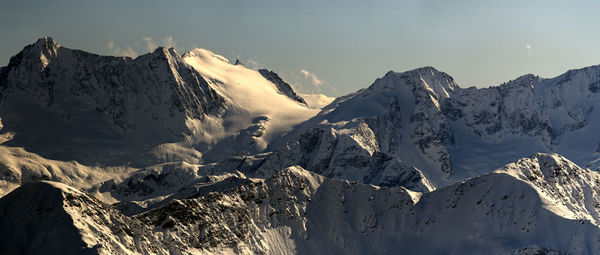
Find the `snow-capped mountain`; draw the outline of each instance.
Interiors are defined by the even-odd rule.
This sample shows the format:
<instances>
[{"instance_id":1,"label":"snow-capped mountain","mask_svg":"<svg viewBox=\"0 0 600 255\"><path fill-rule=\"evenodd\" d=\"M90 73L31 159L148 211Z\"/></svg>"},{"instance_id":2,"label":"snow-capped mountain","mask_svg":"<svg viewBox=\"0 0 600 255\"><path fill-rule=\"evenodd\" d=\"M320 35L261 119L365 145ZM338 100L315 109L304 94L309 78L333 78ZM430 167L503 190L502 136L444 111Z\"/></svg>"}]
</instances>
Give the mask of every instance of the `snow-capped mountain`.
<instances>
[{"instance_id":1,"label":"snow-capped mountain","mask_svg":"<svg viewBox=\"0 0 600 255\"><path fill-rule=\"evenodd\" d=\"M181 139L186 129L186 118L200 118L206 114L217 114L226 110L227 102L210 87L199 74L192 72L191 68L180 64L183 60L171 49L159 48L152 53L134 59L123 57L106 57L66 48L59 45L50 38L42 38L12 58L8 66L2 69L1 82L0 116L3 124L3 131L15 134L5 144L22 147L44 156L57 159L73 159L83 162L117 163L130 161L132 157L159 144Z\"/></svg>"},{"instance_id":2,"label":"snow-capped mountain","mask_svg":"<svg viewBox=\"0 0 600 255\"><path fill-rule=\"evenodd\" d=\"M73 160L89 164L95 163L118 165L130 162L135 165L174 160L185 160L190 162L211 161L225 158L231 154L247 154L260 152L270 140L288 130L294 125L316 114L319 109L309 109L300 97L274 73L268 73L269 81L259 72L237 65L232 65L224 58L207 50L199 49L180 55L173 49L160 47L153 52L136 58L101 56L63 47L50 38L46 37L26 47L10 61L9 65L0 69L0 112L4 144L23 147L27 150L52 159Z\"/></svg>"},{"instance_id":3,"label":"snow-capped mountain","mask_svg":"<svg viewBox=\"0 0 600 255\"><path fill-rule=\"evenodd\" d=\"M280 78L276 72L270 71L266 69L259 69L258 72L264 77L271 82L276 85L277 89L283 94L301 103L306 104L307 104L305 100L293 90L291 86Z\"/></svg>"},{"instance_id":4,"label":"snow-capped mountain","mask_svg":"<svg viewBox=\"0 0 600 255\"><path fill-rule=\"evenodd\" d=\"M324 177L297 167L287 168L264 180L251 181L224 191L215 191L173 200L159 207L129 217L85 193L59 183L45 182L27 184L0 199L1 225L9 227L0 229L1 242L0 247L5 251L45 252L60 248L65 252L120 253L156 253L201 254L207 253L276 254L308 253L315 251L329 253L360 254L368 252L391 254L400 251L409 254L455 253L459 254L548 252L570 252L580 254L592 254L600 248L600 228L597 223L598 209L592 205L598 204L597 186L600 177L598 173L580 168L566 159L555 154L537 154L508 165L494 172L424 194L413 192L401 187L380 187ZM19 220L23 225L9 224L9 220Z\"/></svg>"},{"instance_id":5,"label":"snow-capped mountain","mask_svg":"<svg viewBox=\"0 0 600 255\"><path fill-rule=\"evenodd\" d=\"M600 128L600 65L571 71L550 80L528 74L494 88L460 88L449 75L428 66L405 72L388 72L369 87L336 99L320 95L299 94L274 71L248 69L237 60L233 65L226 58L203 48L181 54L163 47L137 58L101 56L63 47L47 37L25 48L0 70L0 250L5 254L301 254L312 253L343 254L565 254L597 254L600 249L600 173L600 136L594 131Z\"/></svg>"},{"instance_id":6,"label":"snow-capped mountain","mask_svg":"<svg viewBox=\"0 0 600 255\"><path fill-rule=\"evenodd\" d=\"M598 110L600 99L594 84L600 83L600 65L571 71L552 79L544 79L531 75L526 75L497 87L482 89L471 88L458 90L452 100L448 100L444 108L448 112L447 117L452 120L453 125L469 132L457 132L457 145L454 150L456 168L470 168L471 163L469 159L477 158L490 162L511 161L510 157L518 156L535 151L553 151L565 156L583 166L596 168L598 144L600 140L595 131L600 127L598 121ZM476 147L480 150L469 150L468 147ZM507 148L513 148L510 156ZM475 144L468 144L475 140Z\"/></svg>"},{"instance_id":7,"label":"snow-capped mountain","mask_svg":"<svg viewBox=\"0 0 600 255\"><path fill-rule=\"evenodd\" d=\"M447 147L454 143L454 136L447 119L439 106L459 88L450 76L430 67L426 67L403 73L389 72L368 88L337 99L323 109L318 115L303 123L283 140L293 139L314 128L327 129L332 128L337 130L354 129L362 127L363 132L374 134L366 144L372 144L371 153L377 151L397 158L407 165L415 167L426 175L437 186L451 175L451 158ZM276 141L274 147L283 144Z\"/></svg>"},{"instance_id":8,"label":"snow-capped mountain","mask_svg":"<svg viewBox=\"0 0 600 255\"><path fill-rule=\"evenodd\" d=\"M242 65L231 65L226 58L204 49L195 49L182 55L183 61L206 79L209 85L233 105L231 110L219 116L206 118L202 120L191 120L190 124L193 134L191 139L197 141L193 148L203 153L202 158L204 162L212 162L225 159L233 155L251 155L265 150L271 141L289 131L296 125L317 114L321 110L308 107L301 97L297 96L290 86L274 73L266 73L248 69Z\"/></svg>"},{"instance_id":9,"label":"snow-capped mountain","mask_svg":"<svg viewBox=\"0 0 600 255\"><path fill-rule=\"evenodd\" d=\"M600 138L596 133L599 98L595 84L600 83L600 67L594 66L578 70L573 70L555 78L545 79L532 75L527 75L499 86L479 89L474 87L464 89L459 87L450 76L431 67L425 67L401 73L389 72L383 77L378 79L369 87L337 99L323 109L318 115L303 123L279 142L275 141L272 146L275 151L291 140L301 139L314 128L325 130L350 130L361 129L363 133L373 133L362 146L354 147L370 152L381 152L397 158L407 165L416 167L436 187L444 186L463 179L486 173L507 163L537 152L556 152L571 158L583 166L596 168ZM356 174L354 169L341 170L348 175ZM369 177L363 171L356 180Z\"/></svg>"}]
</instances>

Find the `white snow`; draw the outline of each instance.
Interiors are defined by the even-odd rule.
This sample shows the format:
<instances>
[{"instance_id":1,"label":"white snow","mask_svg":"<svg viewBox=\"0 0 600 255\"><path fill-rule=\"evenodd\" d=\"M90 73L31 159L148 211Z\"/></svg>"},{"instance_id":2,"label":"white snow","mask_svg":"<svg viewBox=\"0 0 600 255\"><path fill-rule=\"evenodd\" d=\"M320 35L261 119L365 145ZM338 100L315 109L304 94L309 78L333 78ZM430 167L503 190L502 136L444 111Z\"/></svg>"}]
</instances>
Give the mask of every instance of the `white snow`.
<instances>
[{"instance_id":1,"label":"white snow","mask_svg":"<svg viewBox=\"0 0 600 255\"><path fill-rule=\"evenodd\" d=\"M322 95L302 94L307 106L283 94L257 71L231 64L227 59L206 49L195 49L181 56L172 49L162 48L136 59L103 57L61 47L46 37L26 49L23 60L9 75L0 103L0 203L0 251L8 253L33 253L168 254L398 254L506 254L549 253L597 254L600 249L600 174L590 169L600 169L600 110L600 65L576 70L548 80L529 74L499 86L483 89L459 88L450 76L429 66L402 73L389 72L367 88L336 99ZM12 143L48 139L47 145L75 136L62 155L87 149L89 158L108 157L124 148L110 143L116 141L145 152L130 158L141 166L129 167L129 162L114 167L51 159ZM119 74L125 67L137 70L134 74ZM51 93L44 85L56 83ZM40 143L23 144L30 146L47 147Z\"/></svg>"},{"instance_id":2,"label":"white snow","mask_svg":"<svg viewBox=\"0 0 600 255\"><path fill-rule=\"evenodd\" d=\"M267 117L269 125L265 127L265 135L259 138L267 145L273 138L291 130L294 126L318 113L319 109L311 109L278 92L275 85L265 79L259 72L247 68L242 65L231 65L227 59L208 50L202 49L195 49L183 55L184 61L195 68L209 83L221 95L228 99L237 106L248 113L234 114L224 117L223 121L230 125L242 127L248 126L248 121L260 117Z\"/></svg>"},{"instance_id":3,"label":"white snow","mask_svg":"<svg viewBox=\"0 0 600 255\"><path fill-rule=\"evenodd\" d=\"M314 108L320 109L326 106L336 99L334 97L330 97L323 94L306 94L300 93L299 95L303 98L304 98L309 107Z\"/></svg>"}]
</instances>

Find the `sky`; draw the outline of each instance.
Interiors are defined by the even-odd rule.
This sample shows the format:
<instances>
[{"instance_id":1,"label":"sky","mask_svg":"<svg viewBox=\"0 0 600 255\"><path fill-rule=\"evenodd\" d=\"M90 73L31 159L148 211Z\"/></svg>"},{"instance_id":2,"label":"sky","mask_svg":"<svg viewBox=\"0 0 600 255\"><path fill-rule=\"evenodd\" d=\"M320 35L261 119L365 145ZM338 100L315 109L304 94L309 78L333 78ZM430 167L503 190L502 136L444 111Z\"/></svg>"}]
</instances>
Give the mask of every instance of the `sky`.
<instances>
[{"instance_id":1,"label":"sky","mask_svg":"<svg viewBox=\"0 0 600 255\"><path fill-rule=\"evenodd\" d=\"M105 55L122 55L135 56L147 53L160 45L173 47L181 54L194 48L204 48L226 57L232 62L238 59L249 68L266 68L275 71L302 93L323 93L330 96L339 96L367 87L390 70L401 72L424 66L432 66L451 75L461 87L482 87L495 86L528 73L550 78L572 69L600 64L600 1L474 0L336 1L294 1L228 0L212 1L192 0L170 1L139 0L101 1L75 0L40 1L35 0L0 0L0 66L5 66L11 57L40 37L50 36L61 45Z\"/></svg>"}]
</instances>

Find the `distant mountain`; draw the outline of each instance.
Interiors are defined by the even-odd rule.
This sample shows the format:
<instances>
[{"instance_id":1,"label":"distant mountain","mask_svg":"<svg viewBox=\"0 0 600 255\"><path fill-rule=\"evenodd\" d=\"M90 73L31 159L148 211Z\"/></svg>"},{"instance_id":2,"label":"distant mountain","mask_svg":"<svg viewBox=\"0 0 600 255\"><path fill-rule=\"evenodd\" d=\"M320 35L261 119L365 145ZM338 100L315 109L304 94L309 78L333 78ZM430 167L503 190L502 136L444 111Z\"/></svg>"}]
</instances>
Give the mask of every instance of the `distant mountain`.
<instances>
[{"instance_id":1,"label":"distant mountain","mask_svg":"<svg viewBox=\"0 0 600 255\"><path fill-rule=\"evenodd\" d=\"M279 79L276 84L265 79L259 72L247 69L241 65L232 65L224 58L209 51L198 49L180 56L172 49L160 47L153 52L136 58L100 56L63 47L47 36L26 47L10 60L9 65L0 69L0 115L5 145L21 146L28 150L53 159L74 160L89 164L95 163L117 165L130 162L137 165L178 159L196 162L221 159L231 155L261 152L270 140L300 122L316 114L318 110L309 108L287 97L296 93L289 87L280 87L288 84Z\"/></svg>"},{"instance_id":2,"label":"distant mountain","mask_svg":"<svg viewBox=\"0 0 600 255\"><path fill-rule=\"evenodd\" d=\"M64 254L366 254L597 254L600 249L600 134L600 65L571 71L549 80L528 74L493 88L460 88L450 75L428 66L404 72L388 72L369 87L335 99L322 95L299 94L276 73L263 69L254 71L203 48L180 54L162 47L136 58L102 56L62 47L47 36L26 47L0 70L0 248L3 254L59 253Z\"/></svg>"},{"instance_id":3,"label":"distant mountain","mask_svg":"<svg viewBox=\"0 0 600 255\"><path fill-rule=\"evenodd\" d=\"M383 153L396 157L407 165L416 167L436 187L444 186L460 180L489 172L507 163L537 152L556 152L567 156L583 166L595 168L600 157L598 150L600 138L594 130L600 128L600 110L600 98L595 84L600 82L600 65L578 70L573 70L555 78L545 79L530 74L496 87L484 88L460 88L449 75L429 67L421 68L401 73L389 72L383 77L378 79L369 87L339 98L324 108L321 113L300 125L284 138L271 144L272 148L285 148L284 144L291 140L300 139L316 128L328 133L330 129L341 131L362 129L362 133L373 133L367 138L355 139L357 145L354 150L366 150L368 154ZM336 168L337 175L354 175L354 180L370 179L369 174L364 171L358 175L354 167Z\"/></svg>"}]
</instances>

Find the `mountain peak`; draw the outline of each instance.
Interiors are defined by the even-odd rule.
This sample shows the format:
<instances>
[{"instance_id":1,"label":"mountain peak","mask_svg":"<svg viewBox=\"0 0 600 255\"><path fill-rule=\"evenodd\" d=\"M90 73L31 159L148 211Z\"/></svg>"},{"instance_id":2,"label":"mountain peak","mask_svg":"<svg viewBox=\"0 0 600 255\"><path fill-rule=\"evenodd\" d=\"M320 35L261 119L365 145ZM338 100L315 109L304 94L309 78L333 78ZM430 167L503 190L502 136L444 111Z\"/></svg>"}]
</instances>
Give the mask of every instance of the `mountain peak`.
<instances>
[{"instance_id":1,"label":"mountain peak","mask_svg":"<svg viewBox=\"0 0 600 255\"><path fill-rule=\"evenodd\" d=\"M543 176L545 178L555 178L559 176L574 176L581 171L581 168L561 155L554 153L536 153L527 158L523 158L514 163L511 163L496 171L503 172L507 172L516 176L531 176L533 172L537 172L539 176Z\"/></svg>"},{"instance_id":2,"label":"mountain peak","mask_svg":"<svg viewBox=\"0 0 600 255\"><path fill-rule=\"evenodd\" d=\"M423 67L403 72L397 72L391 71L387 72L383 78L376 81L374 85L381 81L379 80L387 80L382 87L395 87L397 83L415 84L416 83L424 85L425 88L430 90L439 96L445 98L449 97L449 94L459 87L451 76L430 66ZM390 82L392 84L386 84Z\"/></svg>"},{"instance_id":3,"label":"mountain peak","mask_svg":"<svg viewBox=\"0 0 600 255\"><path fill-rule=\"evenodd\" d=\"M44 70L49 63L58 56L58 50L61 46L57 43L50 37L42 37L32 44L25 46L21 52L11 58L8 65L7 71L12 68L14 68L25 63L31 67L34 66L40 70Z\"/></svg>"},{"instance_id":4,"label":"mountain peak","mask_svg":"<svg viewBox=\"0 0 600 255\"><path fill-rule=\"evenodd\" d=\"M159 46L150 54L155 55L174 55L179 56L179 55L173 47L169 48L163 46Z\"/></svg>"},{"instance_id":5,"label":"mountain peak","mask_svg":"<svg viewBox=\"0 0 600 255\"><path fill-rule=\"evenodd\" d=\"M203 60L205 62L210 62L214 63L223 62L229 64L230 64L229 60L226 58L209 50L201 48L196 48L192 50L183 54L182 58L199 58Z\"/></svg>"},{"instance_id":6,"label":"mountain peak","mask_svg":"<svg viewBox=\"0 0 600 255\"><path fill-rule=\"evenodd\" d=\"M306 101L299 95L295 92L291 86L280 78L278 74L272 71L270 71L266 69L259 69L258 72L266 79L274 84L277 88L279 92L287 96L292 99L305 105L307 105ZM237 66L237 62L236 60L236 64Z\"/></svg>"},{"instance_id":7,"label":"mountain peak","mask_svg":"<svg viewBox=\"0 0 600 255\"><path fill-rule=\"evenodd\" d=\"M542 77L532 74L526 74L508 82L502 84L501 87L509 87L507 88L523 86L532 87L538 84L542 81Z\"/></svg>"},{"instance_id":8,"label":"mountain peak","mask_svg":"<svg viewBox=\"0 0 600 255\"><path fill-rule=\"evenodd\" d=\"M412 70L406 71L408 72L425 73L441 73L440 71L431 66L424 66Z\"/></svg>"},{"instance_id":9,"label":"mountain peak","mask_svg":"<svg viewBox=\"0 0 600 255\"><path fill-rule=\"evenodd\" d=\"M51 49L56 48L60 45L54 41L53 38L47 36L45 37L40 38L32 45L40 48L47 48Z\"/></svg>"}]
</instances>

